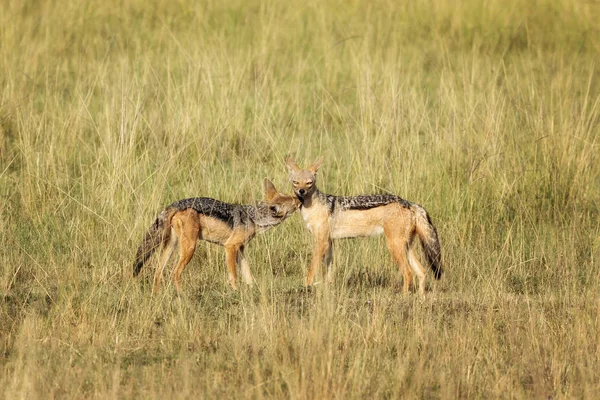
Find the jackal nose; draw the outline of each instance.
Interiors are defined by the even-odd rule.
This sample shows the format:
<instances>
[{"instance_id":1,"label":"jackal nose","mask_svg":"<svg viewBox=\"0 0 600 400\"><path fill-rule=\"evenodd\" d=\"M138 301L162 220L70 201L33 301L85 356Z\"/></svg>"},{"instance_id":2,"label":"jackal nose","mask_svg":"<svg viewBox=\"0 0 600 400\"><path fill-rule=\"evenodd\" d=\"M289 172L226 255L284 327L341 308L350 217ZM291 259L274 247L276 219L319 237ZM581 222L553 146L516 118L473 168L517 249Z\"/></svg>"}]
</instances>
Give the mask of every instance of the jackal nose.
<instances>
[{"instance_id":1,"label":"jackal nose","mask_svg":"<svg viewBox=\"0 0 600 400\"><path fill-rule=\"evenodd\" d=\"M301 189L298 191L300 195L304 195L306 193L305 189Z\"/></svg>"}]
</instances>

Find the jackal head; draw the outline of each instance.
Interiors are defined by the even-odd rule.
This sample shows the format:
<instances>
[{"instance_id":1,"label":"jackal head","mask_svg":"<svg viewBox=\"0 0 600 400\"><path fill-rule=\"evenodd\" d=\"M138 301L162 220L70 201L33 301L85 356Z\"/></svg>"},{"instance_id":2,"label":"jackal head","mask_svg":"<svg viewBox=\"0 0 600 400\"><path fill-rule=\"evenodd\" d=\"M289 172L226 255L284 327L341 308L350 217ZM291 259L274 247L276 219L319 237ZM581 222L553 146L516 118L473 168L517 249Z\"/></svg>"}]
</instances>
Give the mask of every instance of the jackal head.
<instances>
[{"instance_id":1,"label":"jackal head","mask_svg":"<svg viewBox=\"0 0 600 400\"><path fill-rule=\"evenodd\" d=\"M300 205L299 201L296 197L278 192L272 182L265 178L264 183L265 195L266 201L258 203L256 207L255 223L262 227L267 227L276 225L280 223L297 210Z\"/></svg>"},{"instance_id":2,"label":"jackal head","mask_svg":"<svg viewBox=\"0 0 600 400\"><path fill-rule=\"evenodd\" d=\"M309 198L317 190L316 185L316 175L323 162L323 156L319 157L311 166L306 169L301 169L289 155L286 159L286 163L289 174L289 178L292 184L294 192L300 201L304 201L304 198Z\"/></svg>"}]
</instances>

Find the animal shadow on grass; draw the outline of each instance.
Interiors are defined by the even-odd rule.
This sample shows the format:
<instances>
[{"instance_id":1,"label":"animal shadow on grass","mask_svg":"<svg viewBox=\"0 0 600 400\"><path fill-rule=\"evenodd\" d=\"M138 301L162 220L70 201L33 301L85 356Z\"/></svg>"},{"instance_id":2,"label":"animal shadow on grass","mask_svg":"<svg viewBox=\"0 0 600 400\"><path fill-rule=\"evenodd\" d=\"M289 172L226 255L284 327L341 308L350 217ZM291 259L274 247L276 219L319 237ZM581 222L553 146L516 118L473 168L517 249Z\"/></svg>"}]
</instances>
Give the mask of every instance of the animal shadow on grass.
<instances>
[{"instance_id":1,"label":"animal shadow on grass","mask_svg":"<svg viewBox=\"0 0 600 400\"><path fill-rule=\"evenodd\" d=\"M278 297L284 306L293 312L300 316L306 314L315 304L317 290L313 287L307 287L303 286L301 287L293 288L281 293Z\"/></svg>"},{"instance_id":2,"label":"animal shadow on grass","mask_svg":"<svg viewBox=\"0 0 600 400\"><path fill-rule=\"evenodd\" d=\"M403 278L395 276L385 271L377 270L360 270L349 274L345 281L346 286L350 288L359 289L391 288L396 293L403 293ZM418 284L414 277L409 289L409 293L418 293ZM426 282L425 291L430 292L433 290L430 282Z\"/></svg>"},{"instance_id":3,"label":"animal shadow on grass","mask_svg":"<svg viewBox=\"0 0 600 400\"><path fill-rule=\"evenodd\" d=\"M389 274L386 274L381 271L373 271L362 270L353 272L348 275L345 281L346 287L357 288L375 288L377 287L384 288L390 287L394 284L391 281Z\"/></svg>"}]
</instances>

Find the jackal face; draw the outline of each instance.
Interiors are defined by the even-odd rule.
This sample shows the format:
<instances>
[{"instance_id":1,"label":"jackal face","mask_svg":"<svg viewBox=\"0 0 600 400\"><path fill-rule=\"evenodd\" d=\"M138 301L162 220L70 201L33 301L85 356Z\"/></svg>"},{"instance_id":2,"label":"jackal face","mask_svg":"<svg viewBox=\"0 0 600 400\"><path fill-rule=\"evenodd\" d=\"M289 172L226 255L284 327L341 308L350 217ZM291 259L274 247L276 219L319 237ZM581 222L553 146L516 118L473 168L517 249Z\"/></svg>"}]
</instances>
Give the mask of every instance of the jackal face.
<instances>
[{"instance_id":1,"label":"jackal face","mask_svg":"<svg viewBox=\"0 0 600 400\"><path fill-rule=\"evenodd\" d=\"M297 210L300 205L299 201L296 197L278 192L273 183L266 179L264 181L266 201L256 204L256 210L255 223L264 227L273 226L280 223Z\"/></svg>"},{"instance_id":2,"label":"jackal face","mask_svg":"<svg viewBox=\"0 0 600 400\"><path fill-rule=\"evenodd\" d=\"M290 156L285 159L289 174L289 178L292 184L294 192L300 201L302 201L306 198L310 197L316 190L316 174L323 162L323 158L321 155L309 168L302 170Z\"/></svg>"}]
</instances>

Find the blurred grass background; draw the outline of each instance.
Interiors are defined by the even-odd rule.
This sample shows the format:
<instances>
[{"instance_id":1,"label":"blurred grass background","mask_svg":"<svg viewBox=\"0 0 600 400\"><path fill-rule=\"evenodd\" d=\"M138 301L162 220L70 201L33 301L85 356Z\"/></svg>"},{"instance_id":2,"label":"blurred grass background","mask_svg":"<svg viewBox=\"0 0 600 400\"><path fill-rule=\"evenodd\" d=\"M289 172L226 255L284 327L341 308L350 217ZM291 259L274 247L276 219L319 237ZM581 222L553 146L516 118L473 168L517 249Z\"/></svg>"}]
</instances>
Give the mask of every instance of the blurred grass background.
<instances>
[{"instance_id":1,"label":"blurred grass background","mask_svg":"<svg viewBox=\"0 0 600 400\"><path fill-rule=\"evenodd\" d=\"M242 398L489 398L593 398L599 391L600 287L600 150L600 2L579 0L341 1L122 1L6 0L0 8L0 389L5 398L237 397ZM133 254L147 228L164 205L184 197L207 196L243 204L262 198L262 179L269 176L280 190L290 192L283 157L289 153L303 166L324 155L318 186L325 192L343 195L390 192L427 207L439 231L447 273L432 285L425 298L401 295L401 278L381 238L341 241L335 247L336 284L307 292L302 286L312 242L298 215L254 240L246 251L257 285L235 293L226 286L223 249L201 242L183 277L185 296L178 297L171 285L151 296L152 263L136 281L130 277Z\"/></svg>"}]
</instances>

